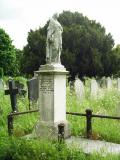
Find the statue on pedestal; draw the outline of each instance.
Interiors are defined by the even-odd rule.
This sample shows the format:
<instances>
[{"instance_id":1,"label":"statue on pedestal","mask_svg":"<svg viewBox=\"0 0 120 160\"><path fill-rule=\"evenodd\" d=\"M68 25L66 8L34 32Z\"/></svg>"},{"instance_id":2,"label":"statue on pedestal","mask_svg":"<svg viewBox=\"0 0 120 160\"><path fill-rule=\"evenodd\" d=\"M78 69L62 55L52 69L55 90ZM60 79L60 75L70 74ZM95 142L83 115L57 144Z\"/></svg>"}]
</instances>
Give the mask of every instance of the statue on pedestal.
<instances>
[{"instance_id":1,"label":"statue on pedestal","mask_svg":"<svg viewBox=\"0 0 120 160\"><path fill-rule=\"evenodd\" d=\"M56 63L61 63L60 59L62 47L62 35L63 29L61 25L57 20L58 16L57 12L56 15L55 13L51 19L50 19L48 28L47 29L47 33L46 48L46 62L47 64Z\"/></svg>"}]
</instances>

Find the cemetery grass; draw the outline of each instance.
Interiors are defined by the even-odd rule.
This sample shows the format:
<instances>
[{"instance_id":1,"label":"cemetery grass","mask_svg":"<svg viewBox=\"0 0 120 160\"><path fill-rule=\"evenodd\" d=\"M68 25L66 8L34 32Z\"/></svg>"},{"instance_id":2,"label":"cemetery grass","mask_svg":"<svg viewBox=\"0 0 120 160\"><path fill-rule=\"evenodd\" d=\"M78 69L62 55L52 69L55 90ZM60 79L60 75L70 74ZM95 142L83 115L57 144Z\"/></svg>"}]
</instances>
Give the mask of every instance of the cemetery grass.
<instances>
[{"instance_id":1,"label":"cemetery grass","mask_svg":"<svg viewBox=\"0 0 120 160\"><path fill-rule=\"evenodd\" d=\"M98 159L103 160L111 160L109 159L120 160L120 155L107 155L103 157L99 154L95 153L91 155L86 154L81 151L74 148L69 148L64 144L59 144L55 141L46 141L33 139L29 140L24 139L20 137L32 132L34 126L38 119L38 113L27 114L16 117L14 121L14 130L12 138L8 136L7 127L7 115L11 112L10 101L9 96L5 96L2 91L0 94L0 160L34 160L32 159L39 160L49 160L64 159L69 160L78 159L85 160L83 159L94 160ZM109 91L111 92L104 91L104 96L102 96L98 99L91 99L89 95L89 90L90 89L86 88L86 96L81 102L76 98L75 94L70 92L68 87L67 90L67 111L84 113L87 108L91 108L95 114L114 115L119 116L119 107L120 97L119 93L115 90ZM113 142L120 143L120 135L119 131L120 129L120 125L118 120L114 120L98 119L94 118L93 121L93 132L92 139L99 139L108 141ZM86 137L85 130L85 117L72 116L70 115L66 117L70 121L71 127L72 135L77 136ZM28 110L28 102L27 97L18 97L18 105L19 111L23 111Z\"/></svg>"},{"instance_id":2,"label":"cemetery grass","mask_svg":"<svg viewBox=\"0 0 120 160\"><path fill-rule=\"evenodd\" d=\"M120 117L120 94L117 90L113 89L110 91L105 90L107 89L103 89L101 95L97 98L91 98L89 92L88 88L86 88L86 95L84 99L80 100L76 97L74 91L72 92L71 93L68 87L67 94L67 111L81 113L85 113L85 110L88 109L92 109L93 113L94 114L101 115L116 116ZM104 140L110 142L119 143L120 145L120 120L116 120L99 118L92 118L92 134L91 139L100 140ZM86 117L82 117L78 116L67 115L67 117L70 122L72 130L72 135L77 136L86 137Z\"/></svg>"}]
</instances>

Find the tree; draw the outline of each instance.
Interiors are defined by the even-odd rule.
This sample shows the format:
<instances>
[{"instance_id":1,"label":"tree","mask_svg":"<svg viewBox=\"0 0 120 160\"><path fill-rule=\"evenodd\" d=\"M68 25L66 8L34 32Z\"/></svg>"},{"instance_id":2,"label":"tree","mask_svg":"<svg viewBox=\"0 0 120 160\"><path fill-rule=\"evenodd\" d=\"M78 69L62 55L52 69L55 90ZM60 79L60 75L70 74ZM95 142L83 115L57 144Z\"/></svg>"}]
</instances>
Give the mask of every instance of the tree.
<instances>
[{"instance_id":1,"label":"tree","mask_svg":"<svg viewBox=\"0 0 120 160\"><path fill-rule=\"evenodd\" d=\"M79 77L88 76L100 76L107 75L111 74L110 69L110 58L111 51L114 45L114 41L110 33L106 35L105 28L100 25L100 23L96 23L96 21L90 20L88 18L77 12L73 13L68 11L65 11L61 14L60 15L59 20L63 27L64 27L63 38L63 48L62 57L61 55L62 62L70 72L74 78L75 74L79 74ZM67 58L65 57L69 57L69 59Z\"/></svg>"},{"instance_id":2,"label":"tree","mask_svg":"<svg viewBox=\"0 0 120 160\"><path fill-rule=\"evenodd\" d=\"M10 75L10 76L15 74L17 73L16 60L16 56L15 47L12 45L12 41L9 36L4 30L0 28L0 67L3 68L4 74L6 75Z\"/></svg>"},{"instance_id":3,"label":"tree","mask_svg":"<svg viewBox=\"0 0 120 160\"><path fill-rule=\"evenodd\" d=\"M63 27L63 48L61 56L61 60L62 64L66 67L68 71L69 71L73 79L77 73L79 77L88 76L92 77L93 76L97 76L110 75L111 73L110 69L111 61L110 59L111 51L114 45L114 41L110 33L106 34L105 28L101 26L101 24L100 23L96 23L96 21L90 20L88 18L77 12L73 13L69 11L62 11L64 12L60 14L58 19L61 24ZM31 30L28 35L28 43L24 49L23 60L23 65L22 72L27 73L29 74L38 69L40 65L45 63L45 57L46 35L48 23L48 21L45 26L42 28L37 29L39 30L33 31Z\"/></svg>"},{"instance_id":4,"label":"tree","mask_svg":"<svg viewBox=\"0 0 120 160\"><path fill-rule=\"evenodd\" d=\"M111 69L110 69L113 75L117 77L120 77L120 45L118 45L114 48L113 49L111 52L110 58L111 62Z\"/></svg>"},{"instance_id":5,"label":"tree","mask_svg":"<svg viewBox=\"0 0 120 160\"><path fill-rule=\"evenodd\" d=\"M46 41L46 37L43 33L43 31L40 27L39 29L35 31L31 30L30 31L28 34L28 39L27 37L28 44L24 47L23 52L24 53L22 58L21 61L22 62L21 69L22 73L33 74L33 72L39 68L41 64L45 64L45 53Z\"/></svg>"}]
</instances>

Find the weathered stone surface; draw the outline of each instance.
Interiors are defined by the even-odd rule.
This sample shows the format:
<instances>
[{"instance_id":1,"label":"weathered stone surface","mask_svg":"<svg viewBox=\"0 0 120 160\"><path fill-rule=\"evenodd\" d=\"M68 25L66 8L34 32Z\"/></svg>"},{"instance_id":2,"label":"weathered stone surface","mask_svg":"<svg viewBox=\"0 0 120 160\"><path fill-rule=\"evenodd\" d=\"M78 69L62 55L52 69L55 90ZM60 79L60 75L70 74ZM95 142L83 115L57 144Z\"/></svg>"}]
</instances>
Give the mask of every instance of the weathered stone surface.
<instances>
[{"instance_id":1,"label":"weathered stone surface","mask_svg":"<svg viewBox=\"0 0 120 160\"><path fill-rule=\"evenodd\" d=\"M110 77L108 77L107 80L107 88L108 90L112 89L112 81Z\"/></svg>"},{"instance_id":2,"label":"weathered stone surface","mask_svg":"<svg viewBox=\"0 0 120 160\"><path fill-rule=\"evenodd\" d=\"M103 141L95 140L91 140L83 138L77 137L73 137L66 139L66 142L69 148L70 147L79 148L83 150L83 152L88 153L95 153L93 152L102 153L100 154L105 155L109 153L114 154L120 154L120 144L111 143Z\"/></svg>"},{"instance_id":3,"label":"weathered stone surface","mask_svg":"<svg viewBox=\"0 0 120 160\"><path fill-rule=\"evenodd\" d=\"M92 79L91 81L90 88L90 92L92 99L94 97L95 99L98 95L99 88L97 83L95 79Z\"/></svg>"},{"instance_id":4,"label":"weathered stone surface","mask_svg":"<svg viewBox=\"0 0 120 160\"><path fill-rule=\"evenodd\" d=\"M41 66L41 68L36 73L38 77L39 85L39 94L38 103L40 115L40 118L34 130L33 134L39 137L43 137L43 136L48 138L56 137L57 135L58 128L58 124L63 123L65 126L65 137L67 137L70 135L68 122L66 120L66 74L68 73L65 68L61 65L47 65L49 64Z\"/></svg>"},{"instance_id":5,"label":"weathered stone surface","mask_svg":"<svg viewBox=\"0 0 120 160\"><path fill-rule=\"evenodd\" d=\"M78 99L81 100L83 99L85 95L84 86L81 80L77 78L75 81L74 88L75 86L75 92Z\"/></svg>"}]
</instances>

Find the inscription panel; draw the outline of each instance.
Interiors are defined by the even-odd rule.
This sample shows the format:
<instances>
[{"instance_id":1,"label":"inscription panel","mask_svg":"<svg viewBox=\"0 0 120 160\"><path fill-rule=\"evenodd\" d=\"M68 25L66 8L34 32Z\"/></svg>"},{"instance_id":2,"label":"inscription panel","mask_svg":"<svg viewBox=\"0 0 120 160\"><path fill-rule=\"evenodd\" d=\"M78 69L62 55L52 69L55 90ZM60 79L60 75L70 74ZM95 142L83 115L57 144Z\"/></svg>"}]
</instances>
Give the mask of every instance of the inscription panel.
<instances>
[{"instance_id":1,"label":"inscription panel","mask_svg":"<svg viewBox=\"0 0 120 160\"><path fill-rule=\"evenodd\" d=\"M54 82L52 74L51 76L44 76L40 77L40 82L39 80L40 84L39 86L41 87L39 89L41 93L42 91L42 94L47 94L48 92L48 94L54 91Z\"/></svg>"},{"instance_id":2,"label":"inscription panel","mask_svg":"<svg viewBox=\"0 0 120 160\"><path fill-rule=\"evenodd\" d=\"M42 121L48 121L46 122L50 121L49 122L54 120L54 79L53 75L42 75L38 78L40 78L39 81L39 102L40 106L41 118Z\"/></svg>"}]
</instances>

